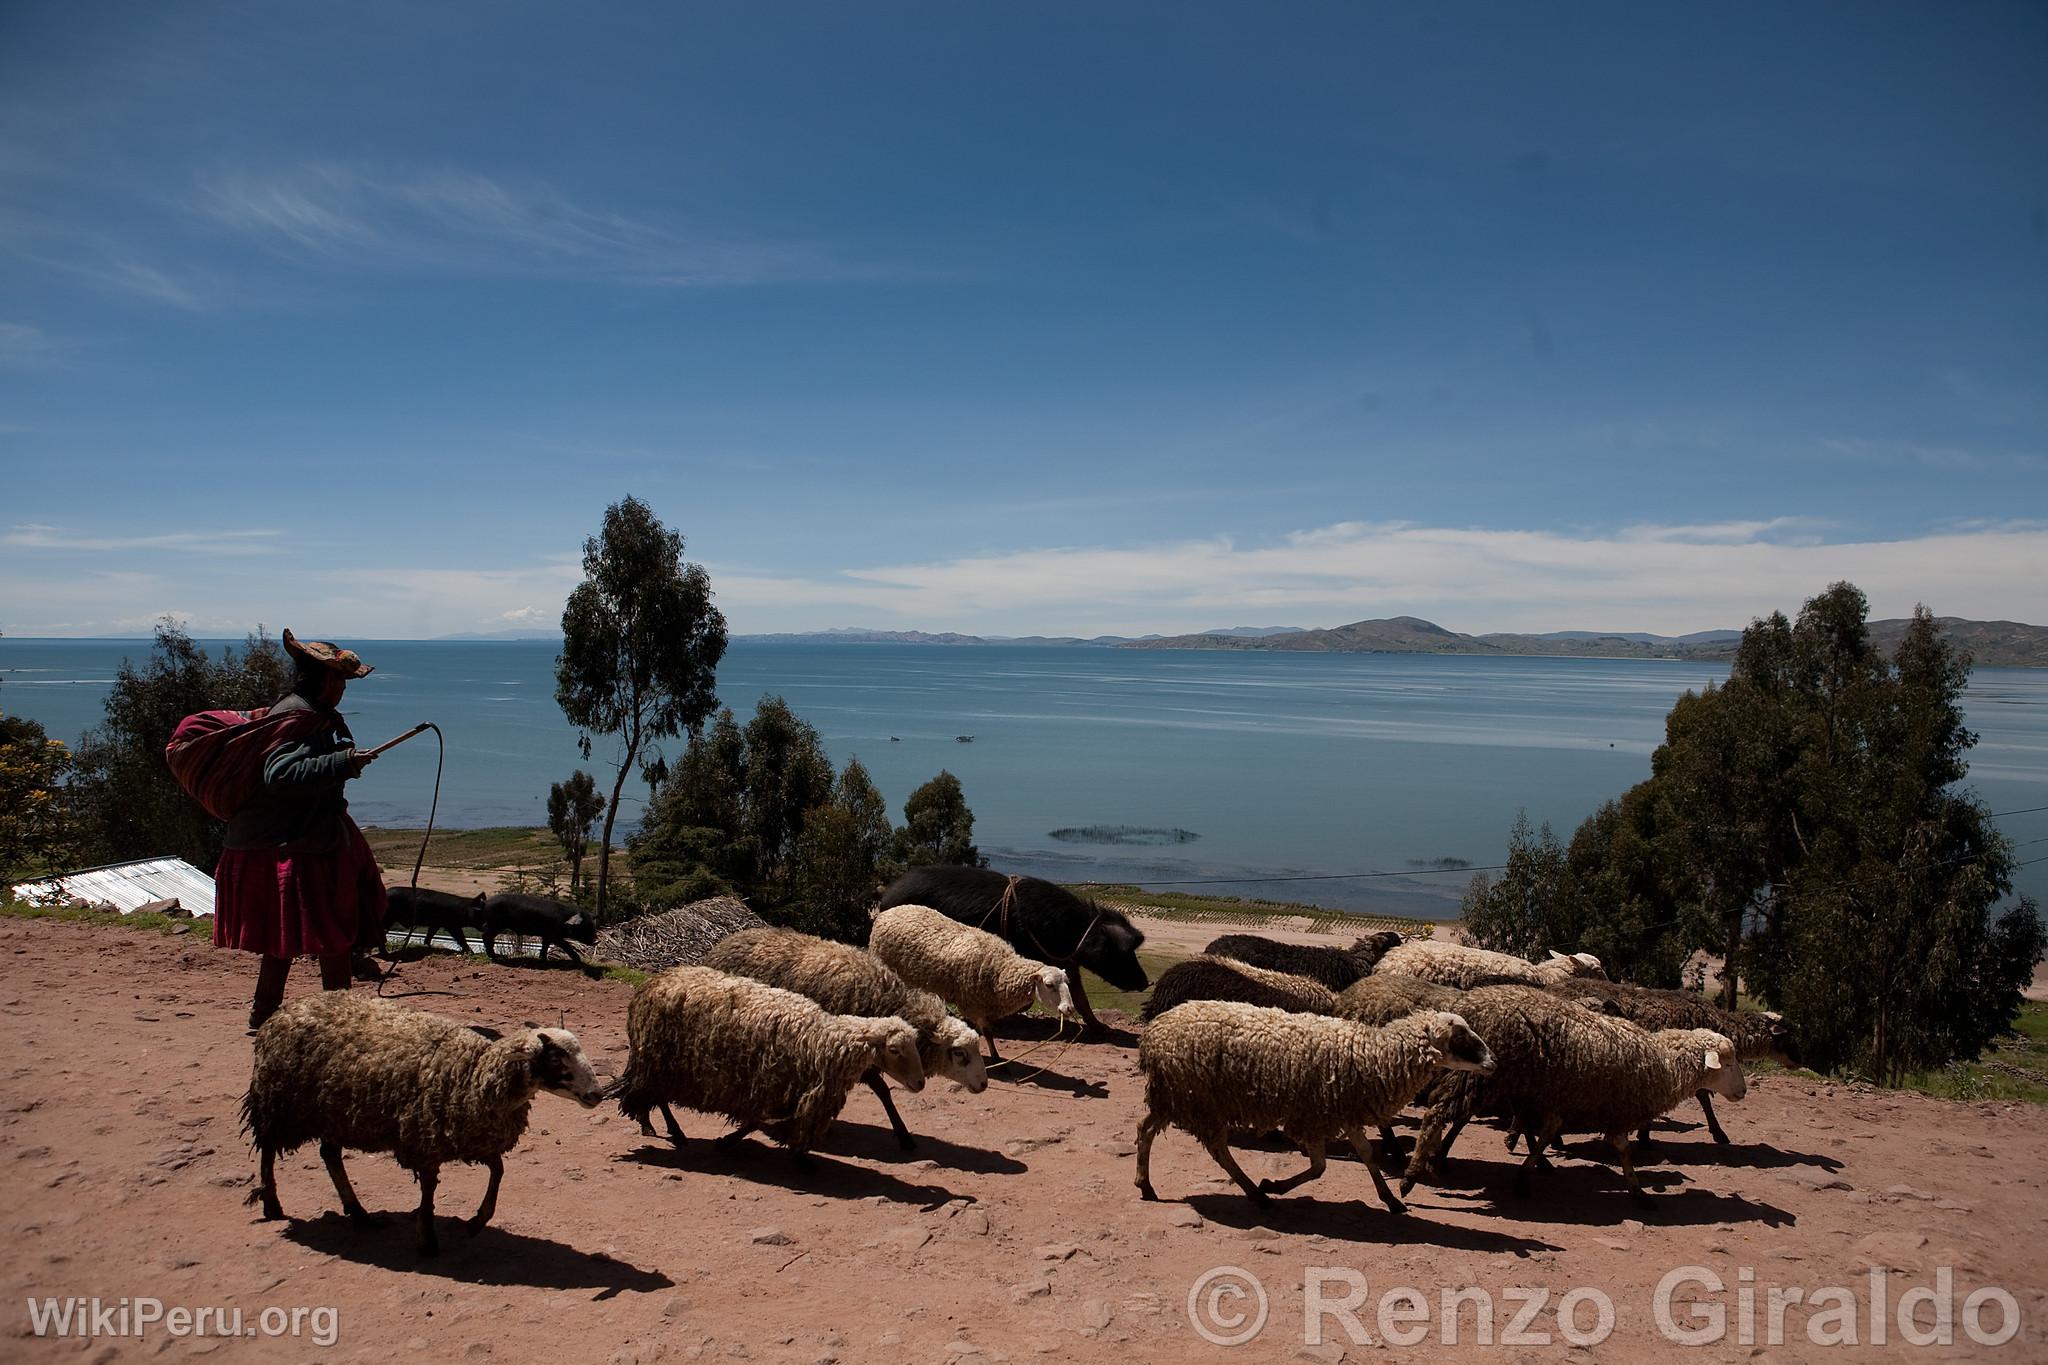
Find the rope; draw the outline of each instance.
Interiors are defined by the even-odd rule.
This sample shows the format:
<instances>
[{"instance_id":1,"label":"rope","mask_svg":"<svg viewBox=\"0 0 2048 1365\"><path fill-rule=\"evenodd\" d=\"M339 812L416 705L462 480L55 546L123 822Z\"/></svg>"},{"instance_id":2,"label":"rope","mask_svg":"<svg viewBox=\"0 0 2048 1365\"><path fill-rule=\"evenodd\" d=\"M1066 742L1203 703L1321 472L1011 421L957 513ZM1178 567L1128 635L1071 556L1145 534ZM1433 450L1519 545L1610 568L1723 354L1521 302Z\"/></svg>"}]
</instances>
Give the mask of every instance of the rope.
<instances>
[{"instance_id":1,"label":"rope","mask_svg":"<svg viewBox=\"0 0 2048 1365\"><path fill-rule=\"evenodd\" d=\"M416 893L425 854L433 829L438 807L438 797L445 760L445 738L439 726L430 722L423 722L422 727L433 731L437 740L436 772L428 817L408 887ZM383 996L385 987L399 971L399 965L395 957L390 956L387 944L387 962L378 976L377 995ZM430 929L425 938L430 943L433 935Z\"/></svg>"},{"instance_id":2,"label":"rope","mask_svg":"<svg viewBox=\"0 0 2048 1365\"><path fill-rule=\"evenodd\" d=\"M1033 1045L1020 1054L994 1063L990 1070L1019 1062L1057 1041L1064 1035L1065 1016L1056 1020L1056 1030L1054 1035ZM1011 1078L1020 1083L1033 1079L1042 1074L1055 1062L1059 1061L1081 1036L1082 1030L1078 1026L1076 1033L1054 1057L1026 1076Z\"/></svg>"}]
</instances>

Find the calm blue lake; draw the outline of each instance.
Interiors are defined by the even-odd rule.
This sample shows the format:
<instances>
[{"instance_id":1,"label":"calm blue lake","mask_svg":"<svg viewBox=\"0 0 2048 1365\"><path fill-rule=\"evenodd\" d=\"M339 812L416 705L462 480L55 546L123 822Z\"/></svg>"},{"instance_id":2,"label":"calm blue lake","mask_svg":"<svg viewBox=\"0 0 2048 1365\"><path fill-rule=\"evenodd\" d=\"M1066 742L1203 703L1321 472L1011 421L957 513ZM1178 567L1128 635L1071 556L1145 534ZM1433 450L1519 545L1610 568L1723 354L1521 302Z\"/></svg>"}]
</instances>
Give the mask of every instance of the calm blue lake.
<instances>
[{"instance_id":1,"label":"calm blue lake","mask_svg":"<svg viewBox=\"0 0 2048 1365\"><path fill-rule=\"evenodd\" d=\"M1417 864L1450 857L1480 866L1498 863L1518 809L1568 835L1599 804L1644 777L1672 701L1726 672L1717 666L1674 662L887 645L753 645L734 643L719 671L720 697L744 719L761 695L779 693L820 731L836 763L857 754L897 812L911 789L943 768L959 776L976 817L976 840L997 867L1069 879L1173 880L1396 872L1388 879L1191 888L1425 914L1450 911L1469 873L1423 873ZM439 817L444 827L543 823L546 788L581 764L610 782L603 739L586 766L553 699L553 643L359 642L378 672L350 687L345 709L359 741L378 742L422 719L438 722L449 742ZM1980 736L1969 781L1997 812L2048 805L2048 670L1979 669L1966 702ZM119 660L148 648L138 642L0 640L0 709L31 716L68 741L96 722ZM365 824L420 824L432 789L434 748L430 734L389 753L351 791L356 816ZM1191 830L1194 841L1157 847L1060 841L1050 831L1091 825ZM2048 811L2003 819L2024 860L2048 851ZM2048 900L2048 862L2021 871L2021 889ZM629 782L630 818L646 788Z\"/></svg>"}]
</instances>

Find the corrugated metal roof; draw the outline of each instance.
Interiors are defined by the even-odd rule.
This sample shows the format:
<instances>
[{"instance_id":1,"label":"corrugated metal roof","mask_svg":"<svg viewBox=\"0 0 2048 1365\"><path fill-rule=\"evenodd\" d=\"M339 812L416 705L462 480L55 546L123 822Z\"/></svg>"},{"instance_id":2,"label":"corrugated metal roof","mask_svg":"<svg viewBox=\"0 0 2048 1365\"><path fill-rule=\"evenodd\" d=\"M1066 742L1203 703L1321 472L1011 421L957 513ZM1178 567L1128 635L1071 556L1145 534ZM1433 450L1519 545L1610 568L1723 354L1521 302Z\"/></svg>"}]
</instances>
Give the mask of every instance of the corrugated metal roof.
<instances>
[{"instance_id":1,"label":"corrugated metal roof","mask_svg":"<svg viewBox=\"0 0 2048 1365\"><path fill-rule=\"evenodd\" d=\"M212 915L215 910L215 880L180 858L163 857L88 868L49 879L15 885L12 891L17 898L37 904L73 900L112 905L124 915L154 901L176 898L184 910L195 915Z\"/></svg>"}]
</instances>

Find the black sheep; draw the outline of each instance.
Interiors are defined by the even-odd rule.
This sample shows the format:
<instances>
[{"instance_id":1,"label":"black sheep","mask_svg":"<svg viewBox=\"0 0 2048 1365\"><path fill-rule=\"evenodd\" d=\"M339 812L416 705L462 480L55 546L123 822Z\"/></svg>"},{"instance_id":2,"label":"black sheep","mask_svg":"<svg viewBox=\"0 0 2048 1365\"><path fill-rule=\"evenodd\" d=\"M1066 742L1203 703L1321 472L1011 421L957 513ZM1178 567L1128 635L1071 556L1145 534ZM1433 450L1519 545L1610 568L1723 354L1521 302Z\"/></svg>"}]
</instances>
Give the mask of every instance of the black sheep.
<instances>
[{"instance_id":1,"label":"black sheep","mask_svg":"<svg viewBox=\"0 0 2048 1365\"><path fill-rule=\"evenodd\" d=\"M522 893L499 893L489 897L484 907L482 933L487 954L495 958L495 941L502 934L522 935L541 939L540 960L544 962L550 947L557 948L575 965L583 966L583 960L570 945L571 938L588 946L595 944L597 930L589 915L577 906L540 896Z\"/></svg>"},{"instance_id":2,"label":"black sheep","mask_svg":"<svg viewBox=\"0 0 2048 1365\"><path fill-rule=\"evenodd\" d=\"M1086 967L1122 991L1143 990L1151 983L1136 954L1145 937L1124 914L1076 895L1051 882L1028 876L1013 877L992 870L958 865L930 865L909 870L883 891L879 909L908 904L923 905L1003 938L1021 955L1066 969L1075 1006L1089 1029L1100 1029L1087 999L1079 969Z\"/></svg>"},{"instance_id":3,"label":"black sheep","mask_svg":"<svg viewBox=\"0 0 2048 1365\"><path fill-rule=\"evenodd\" d=\"M1228 934L1215 939L1203 950L1207 954L1235 959L1257 967L1307 977L1339 992L1370 973L1382 954L1403 940L1400 932L1384 931L1355 941L1349 949L1284 943L1253 934Z\"/></svg>"},{"instance_id":4,"label":"black sheep","mask_svg":"<svg viewBox=\"0 0 2048 1365\"><path fill-rule=\"evenodd\" d=\"M426 888L398 887L388 891L389 911L387 923L425 931L429 938L437 931L453 939L465 954L471 951L463 929L478 927L482 922L486 897L484 892L468 897Z\"/></svg>"}]
</instances>

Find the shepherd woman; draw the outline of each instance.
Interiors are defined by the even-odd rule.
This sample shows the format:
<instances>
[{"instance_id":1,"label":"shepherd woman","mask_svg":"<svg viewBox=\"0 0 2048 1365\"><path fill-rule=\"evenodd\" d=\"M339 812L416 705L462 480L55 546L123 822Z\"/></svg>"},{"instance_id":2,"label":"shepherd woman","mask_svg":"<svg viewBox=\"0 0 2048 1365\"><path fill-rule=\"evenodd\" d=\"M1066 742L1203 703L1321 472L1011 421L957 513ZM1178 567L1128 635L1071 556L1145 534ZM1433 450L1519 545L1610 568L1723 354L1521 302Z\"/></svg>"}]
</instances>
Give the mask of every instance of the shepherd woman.
<instances>
[{"instance_id":1,"label":"shepherd woman","mask_svg":"<svg viewBox=\"0 0 2048 1365\"><path fill-rule=\"evenodd\" d=\"M362 773L375 755L358 751L337 707L348 683L373 671L354 652L324 641L299 641L288 628L281 637L297 671L293 688L267 712L278 723L277 740L264 752L261 782L228 818L224 850L216 872L215 945L262 955L249 1023L253 1030L280 1007L293 957L316 957L325 991L350 987L352 954L380 941L388 902L379 869L361 832L348 813L343 784Z\"/></svg>"}]
</instances>

